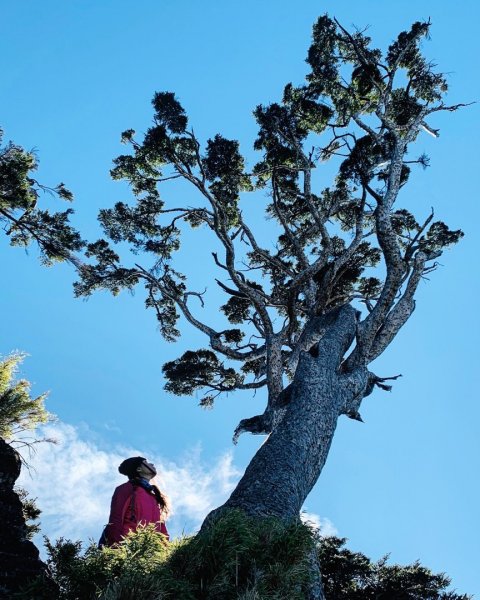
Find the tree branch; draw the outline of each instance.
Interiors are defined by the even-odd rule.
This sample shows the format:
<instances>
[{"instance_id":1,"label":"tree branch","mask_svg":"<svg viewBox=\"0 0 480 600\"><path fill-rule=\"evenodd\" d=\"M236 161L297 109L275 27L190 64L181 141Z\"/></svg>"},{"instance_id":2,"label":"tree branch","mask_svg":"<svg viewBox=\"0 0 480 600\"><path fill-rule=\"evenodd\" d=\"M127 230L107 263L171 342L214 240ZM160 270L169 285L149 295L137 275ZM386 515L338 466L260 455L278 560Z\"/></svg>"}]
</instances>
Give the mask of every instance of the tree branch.
<instances>
[{"instance_id":1,"label":"tree branch","mask_svg":"<svg viewBox=\"0 0 480 600\"><path fill-rule=\"evenodd\" d=\"M30 236L36 241L42 251L48 250L49 247L54 250L56 254L74 266L76 270L80 272L86 265L78 256L67 250L61 247L53 241L45 238L41 235L33 228L23 221L21 216L19 219L16 218L6 210L0 208L0 214L15 225L18 229L27 231Z\"/></svg>"},{"instance_id":2,"label":"tree branch","mask_svg":"<svg viewBox=\"0 0 480 600\"><path fill-rule=\"evenodd\" d=\"M427 258L423 252L418 252L415 256L413 269L404 293L393 308L386 317L382 326L376 335L373 341L367 357L367 362L370 363L381 354L385 350L414 311L415 307L414 295L422 276Z\"/></svg>"},{"instance_id":3,"label":"tree branch","mask_svg":"<svg viewBox=\"0 0 480 600\"><path fill-rule=\"evenodd\" d=\"M154 276L140 265L136 264L138 271L138 276L149 282L150 288L150 297L155 307L158 305L157 301L153 293L153 289L158 289L161 294L176 304L186 319L196 328L208 336L213 349L231 359L245 362L266 356L266 347L262 346L254 350L245 353L237 351L233 349L221 342L221 332L218 332L195 317L190 310L187 304L187 299L189 295L194 295L199 296L199 293L191 292L186 292L182 298L168 289L161 279Z\"/></svg>"}]
</instances>

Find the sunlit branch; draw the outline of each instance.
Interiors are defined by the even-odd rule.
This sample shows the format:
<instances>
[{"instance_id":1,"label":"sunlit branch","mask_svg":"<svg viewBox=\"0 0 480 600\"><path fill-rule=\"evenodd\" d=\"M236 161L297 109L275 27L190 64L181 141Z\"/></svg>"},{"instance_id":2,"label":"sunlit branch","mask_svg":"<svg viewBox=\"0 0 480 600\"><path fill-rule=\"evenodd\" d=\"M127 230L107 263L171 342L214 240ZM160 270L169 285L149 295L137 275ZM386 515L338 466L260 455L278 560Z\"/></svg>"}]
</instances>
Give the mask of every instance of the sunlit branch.
<instances>
[{"instance_id":1,"label":"sunlit branch","mask_svg":"<svg viewBox=\"0 0 480 600\"><path fill-rule=\"evenodd\" d=\"M267 250L259 247L257 242L251 230L244 221L245 220L241 219L241 226L247 237L249 242L253 249L256 254L264 259L265 263L268 263L273 269L277 269L281 271L290 276L294 275L293 271L287 267L284 263L275 257L269 254Z\"/></svg>"},{"instance_id":2,"label":"sunlit branch","mask_svg":"<svg viewBox=\"0 0 480 600\"><path fill-rule=\"evenodd\" d=\"M374 339L368 354L367 361L371 362L381 354L391 342L402 327L414 311L415 307L414 295L424 272L425 262L427 257L424 253L418 252L415 257L413 270L408 281L405 291L385 319L384 323Z\"/></svg>"}]
</instances>

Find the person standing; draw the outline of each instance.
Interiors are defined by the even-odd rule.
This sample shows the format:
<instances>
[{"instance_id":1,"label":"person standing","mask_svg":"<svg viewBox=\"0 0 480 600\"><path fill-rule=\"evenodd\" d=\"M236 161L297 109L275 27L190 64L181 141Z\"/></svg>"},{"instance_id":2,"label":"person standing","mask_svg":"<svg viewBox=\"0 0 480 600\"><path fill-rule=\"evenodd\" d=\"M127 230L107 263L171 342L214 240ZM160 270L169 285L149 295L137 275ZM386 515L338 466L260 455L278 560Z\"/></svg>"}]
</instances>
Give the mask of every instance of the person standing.
<instances>
[{"instance_id":1,"label":"person standing","mask_svg":"<svg viewBox=\"0 0 480 600\"><path fill-rule=\"evenodd\" d=\"M138 456L129 458L123 461L118 468L119 472L128 477L128 481L115 489L112 499L109 521L103 532L98 546L112 546L119 543L130 531L135 531L138 527L153 523L157 531L169 539L169 535L164 521L168 514L168 504L165 496L156 485L150 483L157 473L155 466L143 457Z\"/></svg>"}]
</instances>

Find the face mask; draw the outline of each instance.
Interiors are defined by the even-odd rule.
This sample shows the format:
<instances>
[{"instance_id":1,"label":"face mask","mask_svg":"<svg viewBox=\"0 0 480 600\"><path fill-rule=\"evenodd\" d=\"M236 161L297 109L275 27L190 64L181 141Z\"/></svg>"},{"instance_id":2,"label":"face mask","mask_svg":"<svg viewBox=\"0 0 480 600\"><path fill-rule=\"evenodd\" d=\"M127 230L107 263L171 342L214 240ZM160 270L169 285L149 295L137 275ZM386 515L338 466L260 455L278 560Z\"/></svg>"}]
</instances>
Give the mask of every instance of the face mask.
<instances>
[{"instance_id":1,"label":"face mask","mask_svg":"<svg viewBox=\"0 0 480 600\"><path fill-rule=\"evenodd\" d=\"M157 472L153 464L145 462L141 464L144 467L154 476L158 473Z\"/></svg>"}]
</instances>

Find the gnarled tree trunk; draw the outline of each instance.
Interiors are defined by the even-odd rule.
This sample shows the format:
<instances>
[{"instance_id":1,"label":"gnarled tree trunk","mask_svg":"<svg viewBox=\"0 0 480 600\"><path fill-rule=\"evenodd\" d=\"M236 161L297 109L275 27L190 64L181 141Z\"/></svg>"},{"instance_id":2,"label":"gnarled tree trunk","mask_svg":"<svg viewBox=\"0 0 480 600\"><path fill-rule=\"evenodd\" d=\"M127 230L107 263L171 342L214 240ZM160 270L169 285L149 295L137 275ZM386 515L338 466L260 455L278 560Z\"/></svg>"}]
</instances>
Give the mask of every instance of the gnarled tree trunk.
<instances>
[{"instance_id":1,"label":"gnarled tree trunk","mask_svg":"<svg viewBox=\"0 0 480 600\"><path fill-rule=\"evenodd\" d=\"M251 516L260 517L274 516L284 520L297 519L304 501L316 482L327 459L339 416L357 410L369 387L369 373L365 366L350 372L342 372L342 358L354 339L356 328L356 312L351 306L347 305L318 319L317 328L324 331L320 341L308 352L302 352L293 381L289 387L289 397L284 416L260 448L248 466L244 475L226 503L208 515L204 526L208 527L211 519L229 508L240 508ZM322 598L320 578L317 572L310 598Z\"/></svg>"},{"instance_id":2,"label":"gnarled tree trunk","mask_svg":"<svg viewBox=\"0 0 480 600\"><path fill-rule=\"evenodd\" d=\"M353 340L356 326L355 310L351 307L347 306L335 312L319 343L309 352L302 353L290 390L289 399L284 416L251 461L243 477L224 507L239 507L254 516L277 516L283 519L296 518L307 496L316 482L326 461L339 416L349 411L353 404L359 403L366 390L368 382L368 372L366 368L357 369L351 373L342 373L340 367L343 356Z\"/></svg>"}]
</instances>

